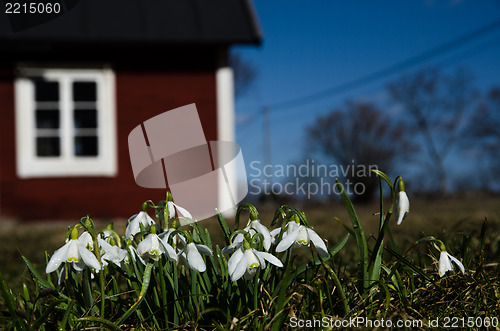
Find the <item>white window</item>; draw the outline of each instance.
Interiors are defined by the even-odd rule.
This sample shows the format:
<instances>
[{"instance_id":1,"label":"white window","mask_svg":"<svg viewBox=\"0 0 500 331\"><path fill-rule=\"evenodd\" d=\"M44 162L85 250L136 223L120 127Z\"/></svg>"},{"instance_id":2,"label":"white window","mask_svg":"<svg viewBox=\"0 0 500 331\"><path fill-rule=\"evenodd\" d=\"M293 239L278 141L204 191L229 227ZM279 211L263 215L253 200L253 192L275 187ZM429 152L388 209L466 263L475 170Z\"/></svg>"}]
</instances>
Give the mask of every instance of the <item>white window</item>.
<instances>
[{"instance_id":1,"label":"white window","mask_svg":"<svg viewBox=\"0 0 500 331\"><path fill-rule=\"evenodd\" d=\"M15 83L17 173L20 178L39 177L85 176L113 176L117 173L116 158L116 139L114 74L110 68L92 69L73 69L20 67Z\"/></svg>"}]
</instances>

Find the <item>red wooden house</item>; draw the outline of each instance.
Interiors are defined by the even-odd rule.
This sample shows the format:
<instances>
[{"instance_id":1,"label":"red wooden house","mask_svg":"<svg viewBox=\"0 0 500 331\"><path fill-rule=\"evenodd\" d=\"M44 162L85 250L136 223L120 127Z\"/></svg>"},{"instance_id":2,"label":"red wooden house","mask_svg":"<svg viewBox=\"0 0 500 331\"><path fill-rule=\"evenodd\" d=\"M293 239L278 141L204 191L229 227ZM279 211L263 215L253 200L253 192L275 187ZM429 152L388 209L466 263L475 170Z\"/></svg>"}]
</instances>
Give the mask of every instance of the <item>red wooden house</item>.
<instances>
[{"instance_id":1,"label":"red wooden house","mask_svg":"<svg viewBox=\"0 0 500 331\"><path fill-rule=\"evenodd\" d=\"M79 218L88 214L94 217L127 217L137 212L144 200L164 200L165 191L140 188L134 181L128 152L127 137L132 129L149 118L171 109L192 103L196 104L207 140L234 140L234 109L232 72L228 64L228 48L234 44L259 44L261 36L250 0L83 0L60 16L34 27L14 31L10 17L0 12L0 217L26 220Z\"/></svg>"}]
</instances>

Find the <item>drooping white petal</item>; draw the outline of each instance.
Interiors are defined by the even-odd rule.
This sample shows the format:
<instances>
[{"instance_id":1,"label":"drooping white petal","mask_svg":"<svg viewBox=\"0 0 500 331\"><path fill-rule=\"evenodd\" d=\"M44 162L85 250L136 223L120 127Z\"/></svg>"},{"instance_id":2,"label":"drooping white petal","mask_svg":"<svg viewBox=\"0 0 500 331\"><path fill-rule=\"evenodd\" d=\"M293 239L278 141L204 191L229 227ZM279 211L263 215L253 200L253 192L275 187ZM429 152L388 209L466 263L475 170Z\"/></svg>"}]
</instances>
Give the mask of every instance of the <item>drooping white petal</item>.
<instances>
[{"instance_id":1,"label":"drooping white petal","mask_svg":"<svg viewBox=\"0 0 500 331\"><path fill-rule=\"evenodd\" d=\"M452 254L447 253L448 256L451 260L452 261L458 266L462 273L465 273L465 269L464 266L461 261L460 261L456 258L451 255Z\"/></svg>"},{"instance_id":2,"label":"drooping white petal","mask_svg":"<svg viewBox=\"0 0 500 331\"><path fill-rule=\"evenodd\" d=\"M63 265L61 269L61 271L58 278L58 285L61 285L62 281L65 277L65 265Z\"/></svg>"},{"instance_id":3,"label":"drooping white petal","mask_svg":"<svg viewBox=\"0 0 500 331\"><path fill-rule=\"evenodd\" d=\"M112 245L111 245L106 241L103 239L99 237L97 239L99 247L100 247L106 252L111 251L112 249Z\"/></svg>"},{"instance_id":4,"label":"drooping white petal","mask_svg":"<svg viewBox=\"0 0 500 331\"><path fill-rule=\"evenodd\" d=\"M208 246L200 244L195 244L199 252L204 255L208 256L212 256L212 252L210 248Z\"/></svg>"},{"instance_id":5,"label":"drooping white petal","mask_svg":"<svg viewBox=\"0 0 500 331\"><path fill-rule=\"evenodd\" d=\"M309 238L313 243L320 256L326 257L330 256L327 248L324 242L318 234L313 230L309 228L307 228L307 233L308 231Z\"/></svg>"},{"instance_id":6,"label":"drooping white petal","mask_svg":"<svg viewBox=\"0 0 500 331\"><path fill-rule=\"evenodd\" d=\"M265 269L266 263L266 259L265 261L264 257L259 254L261 252L257 251L259 250L251 249L259 261L259 263L262 269Z\"/></svg>"},{"instance_id":7,"label":"drooping white petal","mask_svg":"<svg viewBox=\"0 0 500 331\"><path fill-rule=\"evenodd\" d=\"M250 226L263 235L263 245L265 250L267 251L271 248L272 239L271 235L268 229L257 220L251 222Z\"/></svg>"},{"instance_id":8,"label":"drooping white petal","mask_svg":"<svg viewBox=\"0 0 500 331\"><path fill-rule=\"evenodd\" d=\"M70 242L68 241L67 243L60 248L55 251L51 257L46 267L46 273L50 273L56 270L61 264L61 263L66 261L66 257Z\"/></svg>"},{"instance_id":9,"label":"drooping white petal","mask_svg":"<svg viewBox=\"0 0 500 331\"><path fill-rule=\"evenodd\" d=\"M169 260L177 262L178 260L178 255L173 247L169 244L162 240L161 243L163 245L165 252L166 255Z\"/></svg>"},{"instance_id":10,"label":"drooping white petal","mask_svg":"<svg viewBox=\"0 0 500 331\"><path fill-rule=\"evenodd\" d=\"M232 244L224 247L221 252L224 254L230 254L241 247L243 243L244 235L240 233L233 238Z\"/></svg>"},{"instance_id":11,"label":"drooping white petal","mask_svg":"<svg viewBox=\"0 0 500 331\"><path fill-rule=\"evenodd\" d=\"M137 252L139 256L142 256L146 254L151 248L152 243L151 242L151 238L148 236L140 242L137 246Z\"/></svg>"},{"instance_id":12,"label":"drooping white petal","mask_svg":"<svg viewBox=\"0 0 500 331\"><path fill-rule=\"evenodd\" d=\"M187 256L187 260L190 267L195 270L199 272L203 272L206 270L206 266L204 261L195 244L194 243L190 243L186 246Z\"/></svg>"},{"instance_id":13,"label":"drooping white petal","mask_svg":"<svg viewBox=\"0 0 500 331\"><path fill-rule=\"evenodd\" d=\"M93 240L91 234L86 231L79 236L78 241L81 244L88 249L92 250L93 248Z\"/></svg>"},{"instance_id":14,"label":"drooping white petal","mask_svg":"<svg viewBox=\"0 0 500 331\"><path fill-rule=\"evenodd\" d=\"M310 238L309 240L309 235L306 227L302 225L300 225L299 228L299 232L295 240L295 242L299 245L305 246L309 246Z\"/></svg>"},{"instance_id":15,"label":"drooping white petal","mask_svg":"<svg viewBox=\"0 0 500 331\"><path fill-rule=\"evenodd\" d=\"M119 248L118 249L118 259L116 259L120 262L123 261L128 262L128 254L127 250Z\"/></svg>"},{"instance_id":16,"label":"drooping white petal","mask_svg":"<svg viewBox=\"0 0 500 331\"><path fill-rule=\"evenodd\" d=\"M169 216L169 219L171 219L175 218L175 210L174 205L172 201L168 201L167 204L167 208Z\"/></svg>"},{"instance_id":17,"label":"drooping white petal","mask_svg":"<svg viewBox=\"0 0 500 331\"><path fill-rule=\"evenodd\" d=\"M249 280L253 278L259 267L260 266L266 267L265 266L265 262L261 262L257 255L254 253L255 249L248 249L246 250L245 250L244 254L246 258L247 266L246 271L244 275L246 280ZM261 264L263 263L264 265Z\"/></svg>"},{"instance_id":18,"label":"drooping white petal","mask_svg":"<svg viewBox=\"0 0 500 331\"><path fill-rule=\"evenodd\" d=\"M253 279L253 278L255 275L258 269L259 268L254 268L250 269L247 269L245 273L244 274L244 278L245 280L249 280Z\"/></svg>"},{"instance_id":19,"label":"drooping white petal","mask_svg":"<svg viewBox=\"0 0 500 331\"><path fill-rule=\"evenodd\" d=\"M189 211L188 211L184 208L174 203L173 204L177 210L181 215L179 218L180 220L180 224L183 225L190 224L196 222L196 221L190 213Z\"/></svg>"},{"instance_id":20,"label":"drooping white petal","mask_svg":"<svg viewBox=\"0 0 500 331\"><path fill-rule=\"evenodd\" d=\"M250 269L259 267L261 263L258 258L254 252L256 250L252 249L248 249L246 250L245 250L244 254L246 257L247 263L247 267Z\"/></svg>"},{"instance_id":21,"label":"drooping white petal","mask_svg":"<svg viewBox=\"0 0 500 331\"><path fill-rule=\"evenodd\" d=\"M73 268L74 269L78 272L79 272L83 271L86 265L83 261L84 260L80 260L77 262L72 262L71 264Z\"/></svg>"},{"instance_id":22,"label":"drooping white petal","mask_svg":"<svg viewBox=\"0 0 500 331\"><path fill-rule=\"evenodd\" d=\"M125 249L122 249L117 246L113 246L108 243L107 241L100 238L98 238L98 243L101 248L104 252L104 253L101 258L102 260L103 265L107 265L107 261L109 261L117 265L120 265L121 261L123 261L126 257L128 253Z\"/></svg>"},{"instance_id":23,"label":"drooping white petal","mask_svg":"<svg viewBox=\"0 0 500 331\"><path fill-rule=\"evenodd\" d=\"M286 250L295 243L296 240L300 230L300 227L291 225L291 228L287 228L287 234L285 237L283 234L283 237L279 244L278 244L276 248L276 252L282 252ZM287 224L295 224L295 222L290 222ZM289 229L293 229L292 231L288 231Z\"/></svg>"},{"instance_id":24,"label":"drooping white petal","mask_svg":"<svg viewBox=\"0 0 500 331\"><path fill-rule=\"evenodd\" d=\"M133 239L133 236L140 232L140 224L142 224L146 230L153 224L155 224L154 220L144 211L140 211L137 215L133 216L129 219L129 222L126 229L126 238L129 239Z\"/></svg>"},{"instance_id":25,"label":"drooping white petal","mask_svg":"<svg viewBox=\"0 0 500 331\"><path fill-rule=\"evenodd\" d=\"M410 205L409 200L407 195L405 191L400 191L398 194L398 199L396 207L396 211L397 223L399 225L401 224L405 216L405 214L409 212Z\"/></svg>"},{"instance_id":26,"label":"drooping white petal","mask_svg":"<svg viewBox=\"0 0 500 331\"><path fill-rule=\"evenodd\" d=\"M440 277L443 277L447 271L449 271L453 270L453 267L449 258L450 255L447 252L443 251L440 254L440 258L438 264L438 272Z\"/></svg>"},{"instance_id":27,"label":"drooping white petal","mask_svg":"<svg viewBox=\"0 0 500 331\"><path fill-rule=\"evenodd\" d=\"M125 235L127 239L133 239L134 235L140 232L140 227L138 222L130 222L127 226Z\"/></svg>"},{"instance_id":28,"label":"drooping white petal","mask_svg":"<svg viewBox=\"0 0 500 331\"><path fill-rule=\"evenodd\" d=\"M228 262L228 273L231 275L233 273L241 259L243 255L243 248L238 248L234 253L229 259Z\"/></svg>"},{"instance_id":29,"label":"drooping white petal","mask_svg":"<svg viewBox=\"0 0 500 331\"><path fill-rule=\"evenodd\" d=\"M157 236L162 240L163 243L168 244L169 239L172 234L172 233L176 230L172 228L164 232ZM177 243L177 239L179 239L181 243L185 246L186 244L186 240L184 236L179 233L177 233L173 235L172 241L175 247Z\"/></svg>"},{"instance_id":30,"label":"drooping white petal","mask_svg":"<svg viewBox=\"0 0 500 331\"><path fill-rule=\"evenodd\" d=\"M243 251L241 255L241 256L237 262L234 269L232 273L230 273L231 279L233 281L235 281L242 277L245 273L247 269L247 258ZM238 251L233 254L235 254L241 250L238 250Z\"/></svg>"},{"instance_id":31,"label":"drooping white petal","mask_svg":"<svg viewBox=\"0 0 500 331\"><path fill-rule=\"evenodd\" d=\"M266 252L262 252L254 250L255 255L256 255L260 258L265 260L276 266L281 267L283 267L283 265L281 261L278 258L271 254Z\"/></svg>"},{"instance_id":32,"label":"drooping white petal","mask_svg":"<svg viewBox=\"0 0 500 331\"><path fill-rule=\"evenodd\" d=\"M281 228L277 228L270 231L270 234L272 238L272 244L277 244L277 243L279 236L280 231L281 233Z\"/></svg>"},{"instance_id":33,"label":"drooping white petal","mask_svg":"<svg viewBox=\"0 0 500 331\"><path fill-rule=\"evenodd\" d=\"M221 250L222 255L223 254L230 254L234 252L236 248L230 245L226 246Z\"/></svg>"},{"instance_id":34,"label":"drooping white petal","mask_svg":"<svg viewBox=\"0 0 500 331\"><path fill-rule=\"evenodd\" d=\"M80 243L78 247L80 255L84 263L88 266L96 270L100 270L101 269L101 265L100 263L94 254Z\"/></svg>"},{"instance_id":35,"label":"drooping white petal","mask_svg":"<svg viewBox=\"0 0 500 331\"><path fill-rule=\"evenodd\" d=\"M174 203L173 204L177 210L181 215L181 216L192 220L193 218L189 211L182 207Z\"/></svg>"}]
</instances>

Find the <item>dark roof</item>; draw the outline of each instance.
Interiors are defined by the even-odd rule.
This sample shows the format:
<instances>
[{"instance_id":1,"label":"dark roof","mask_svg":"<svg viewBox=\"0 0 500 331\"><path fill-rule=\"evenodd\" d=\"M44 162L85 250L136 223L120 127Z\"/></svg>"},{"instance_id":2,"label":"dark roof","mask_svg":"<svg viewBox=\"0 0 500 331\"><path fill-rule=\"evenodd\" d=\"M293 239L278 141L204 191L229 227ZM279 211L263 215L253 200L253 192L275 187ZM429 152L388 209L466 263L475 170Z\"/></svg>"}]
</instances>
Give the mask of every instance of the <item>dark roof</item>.
<instances>
[{"instance_id":1,"label":"dark roof","mask_svg":"<svg viewBox=\"0 0 500 331\"><path fill-rule=\"evenodd\" d=\"M261 40L261 33L251 0L63 0L55 1L63 4L62 15L5 14L3 8L0 14L0 50L8 50L13 46L17 48L21 45L31 42L40 43L62 43L66 44L81 43L160 44L219 45L242 44L258 44Z\"/></svg>"}]
</instances>

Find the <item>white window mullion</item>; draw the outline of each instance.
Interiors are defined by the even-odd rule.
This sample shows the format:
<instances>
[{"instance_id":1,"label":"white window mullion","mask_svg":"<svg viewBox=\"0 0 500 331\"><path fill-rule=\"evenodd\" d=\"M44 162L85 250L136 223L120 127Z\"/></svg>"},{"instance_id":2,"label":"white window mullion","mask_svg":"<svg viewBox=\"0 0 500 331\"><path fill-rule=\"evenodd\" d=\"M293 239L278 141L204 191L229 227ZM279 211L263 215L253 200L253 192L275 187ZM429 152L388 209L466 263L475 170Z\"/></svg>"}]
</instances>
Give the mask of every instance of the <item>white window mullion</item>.
<instances>
[{"instance_id":1,"label":"white window mullion","mask_svg":"<svg viewBox=\"0 0 500 331\"><path fill-rule=\"evenodd\" d=\"M99 111L97 129L99 142L98 144L99 152L105 162L115 169L117 168L117 155L116 120L115 89L115 77L113 71L109 68L105 68L103 71L103 75L98 79L97 105L100 110L110 110L108 111ZM105 123L109 123L109 125L104 125Z\"/></svg>"},{"instance_id":2,"label":"white window mullion","mask_svg":"<svg viewBox=\"0 0 500 331\"><path fill-rule=\"evenodd\" d=\"M26 152L30 157L30 159L35 159L36 157L37 130L36 125L36 111L37 105L35 101L29 105L30 110L26 117L25 115L23 120L27 121L25 128L31 128L25 134L27 135L27 139L29 139L30 143L25 145ZM28 91L28 100L35 100L35 88L33 82L25 80L23 84L25 84Z\"/></svg>"},{"instance_id":3,"label":"white window mullion","mask_svg":"<svg viewBox=\"0 0 500 331\"><path fill-rule=\"evenodd\" d=\"M60 81L61 94L60 105L61 126L60 130L61 148L61 156L63 160L71 160L74 155L74 143L73 116L73 112L72 108L73 106L71 88L71 80L68 76L63 76Z\"/></svg>"}]
</instances>

